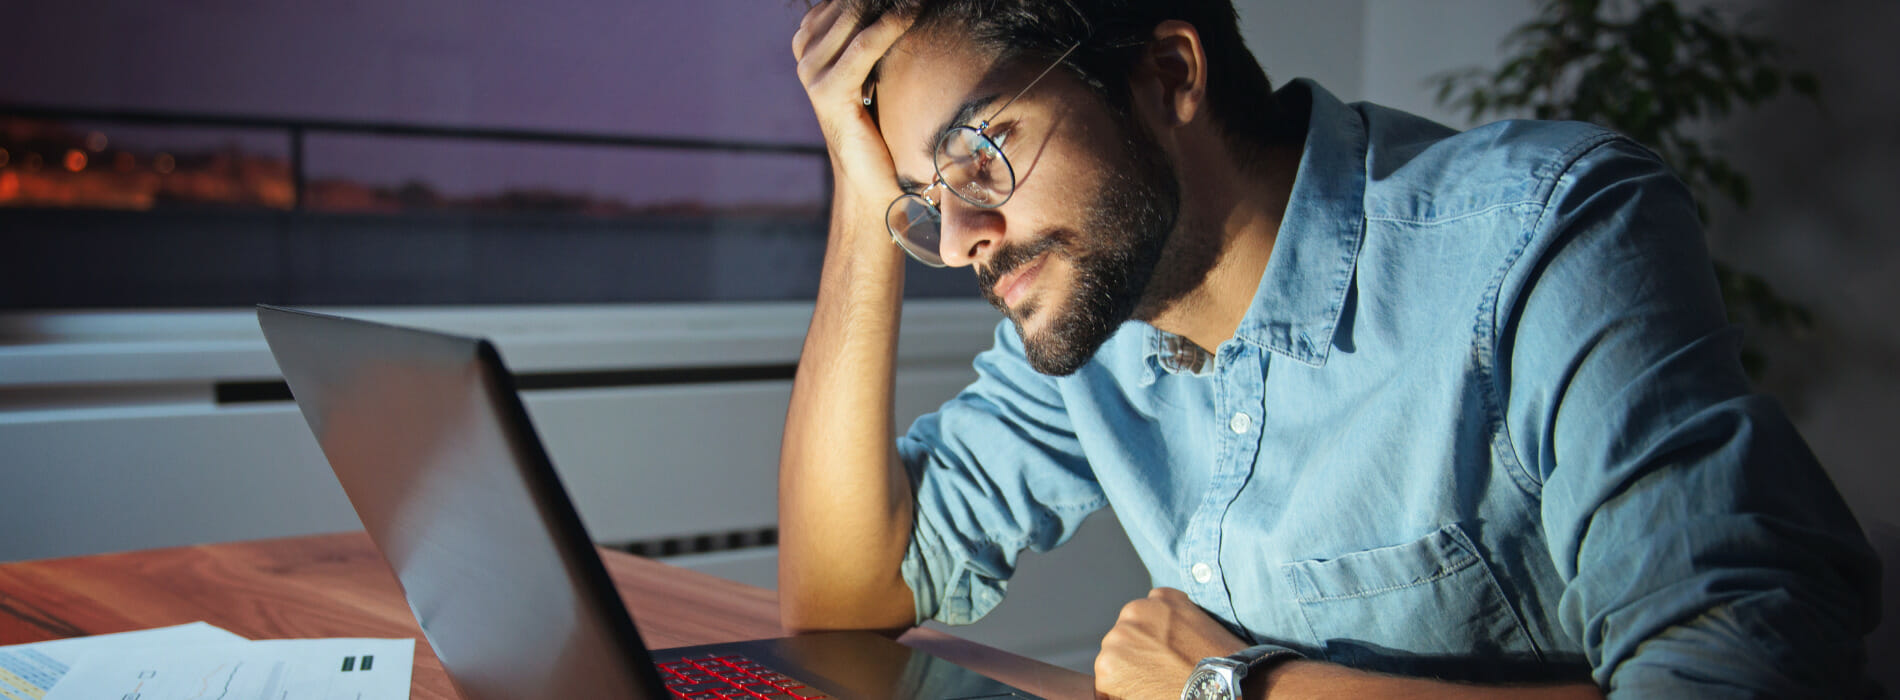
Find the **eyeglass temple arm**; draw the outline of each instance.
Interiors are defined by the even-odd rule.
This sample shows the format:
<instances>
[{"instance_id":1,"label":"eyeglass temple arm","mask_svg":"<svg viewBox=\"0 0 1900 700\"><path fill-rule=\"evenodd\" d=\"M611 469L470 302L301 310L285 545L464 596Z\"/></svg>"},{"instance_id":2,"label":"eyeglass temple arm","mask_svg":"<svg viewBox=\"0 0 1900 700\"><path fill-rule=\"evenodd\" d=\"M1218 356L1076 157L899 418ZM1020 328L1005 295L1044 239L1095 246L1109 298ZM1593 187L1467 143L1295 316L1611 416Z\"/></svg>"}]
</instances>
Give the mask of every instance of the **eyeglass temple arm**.
<instances>
[{"instance_id":1,"label":"eyeglass temple arm","mask_svg":"<svg viewBox=\"0 0 1900 700\"><path fill-rule=\"evenodd\" d=\"M1032 81L981 122L984 126L988 125L989 121L993 119L1034 86L1044 77L1062 62L1080 46L1081 42L1076 42L1040 73Z\"/></svg>"}]
</instances>

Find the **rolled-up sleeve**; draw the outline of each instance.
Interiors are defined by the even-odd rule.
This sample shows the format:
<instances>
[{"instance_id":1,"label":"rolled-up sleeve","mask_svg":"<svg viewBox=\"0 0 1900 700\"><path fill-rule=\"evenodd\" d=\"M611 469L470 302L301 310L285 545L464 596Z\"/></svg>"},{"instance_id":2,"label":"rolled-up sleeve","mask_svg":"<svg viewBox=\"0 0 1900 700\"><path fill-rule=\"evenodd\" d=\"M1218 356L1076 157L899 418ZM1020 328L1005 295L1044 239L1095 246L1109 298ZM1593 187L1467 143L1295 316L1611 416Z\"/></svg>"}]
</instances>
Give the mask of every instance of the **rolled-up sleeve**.
<instances>
[{"instance_id":1,"label":"rolled-up sleeve","mask_svg":"<svg viewBox=\"0 0 1900 700\"><path fill-rule=\"evenodd\" d=\"M1651 153L1625 140L1611 139L1584 149L1559 179L1500 295L1497 352L1508 449L1541 487L1541 515L1554 564L1565 581L1559 613L1563 629L1582 644L1599 685L1615 697L1852 697L1865 683L1862 638L1879 619L1878 562L1838 493L1777 403L1752 393L1738 360L1740 333L1727 321L1689 193Z\"/></svg>"},{"instance_id":2,"label":"rolled-up sleeve","mask_svg":"<svg viewBox=\"0 0 1900 700\"><path fill-rule=\"evenodd\" d=\"M1022 550L1046 551L1068 540L1085 517L1106 503L1072 428L1054 378L1039 374L1026 365L1020 339L1009 322L997 325L994 347L975 358L978 379L935 412L918 419L897 442L898 453L909 474L916 496L915 527L901 573L913 592L917 620L935 619L950 624L967 624L981 618L999 603Z\"/></svg>"}]
</instances>

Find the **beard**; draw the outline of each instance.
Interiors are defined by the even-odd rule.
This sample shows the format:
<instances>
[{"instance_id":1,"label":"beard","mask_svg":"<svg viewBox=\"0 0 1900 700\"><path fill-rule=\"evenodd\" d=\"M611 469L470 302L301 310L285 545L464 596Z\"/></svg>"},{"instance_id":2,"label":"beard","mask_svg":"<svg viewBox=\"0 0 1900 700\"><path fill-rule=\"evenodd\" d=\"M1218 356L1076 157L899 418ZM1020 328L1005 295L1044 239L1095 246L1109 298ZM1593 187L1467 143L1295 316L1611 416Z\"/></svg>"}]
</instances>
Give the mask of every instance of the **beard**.
<instances>
[{"instance_id":1,"label":"beard","mask_svg":"<svg viewBox=\"0 0 1900 700\"><path fill-rule=\"evenodd\" d=\"M1180 187L1176 172L1144 124L1123 122L1122 149L1103 169L1109 175L1088 206L1080 231L1059 227L1030 242L1006 244L978 274L979 287L986 299L1010 318L1024 342L1026 357L1032 368L1046 375L1067 376L1082 368L1114 333L1139 311L1147 318L1187 294L1212 265L1213 253L1198 245L1181 261L1187 269L1170 270L1157 279L1157 267L1165 258L1183 257L1170 248L1180 213ZM1031 300L1012 312L994 290L997 279L1046 253L1066 259L1074 271L1074 286L1059 295L1045 330L1032 336L1023 324L1043 305Z\"/></svg>"}]
</instances>

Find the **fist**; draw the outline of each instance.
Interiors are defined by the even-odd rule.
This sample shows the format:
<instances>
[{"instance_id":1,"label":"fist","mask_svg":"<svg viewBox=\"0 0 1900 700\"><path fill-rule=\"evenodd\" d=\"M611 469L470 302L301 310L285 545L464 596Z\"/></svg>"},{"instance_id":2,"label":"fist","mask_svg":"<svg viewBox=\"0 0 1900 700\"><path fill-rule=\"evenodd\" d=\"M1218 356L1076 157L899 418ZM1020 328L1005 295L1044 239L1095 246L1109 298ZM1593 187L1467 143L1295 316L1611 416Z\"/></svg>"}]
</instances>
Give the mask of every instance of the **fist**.
<instances>
[{"instance_id":1,"label":"fist","mask_svg":"<svg viewBox=\"0 0 1900 700\"><path fill-rule=\"evenodd\" d=\"M1228 655L1249 646L1192 602L1182 591L1170 588L1156 588L1145 598L1133 601L1124 606L1115 625L1103 640L1094 668L1096 696L1120 700L1177 700L1192 668L1204 657Z\"/></svg>"}]
</instances>

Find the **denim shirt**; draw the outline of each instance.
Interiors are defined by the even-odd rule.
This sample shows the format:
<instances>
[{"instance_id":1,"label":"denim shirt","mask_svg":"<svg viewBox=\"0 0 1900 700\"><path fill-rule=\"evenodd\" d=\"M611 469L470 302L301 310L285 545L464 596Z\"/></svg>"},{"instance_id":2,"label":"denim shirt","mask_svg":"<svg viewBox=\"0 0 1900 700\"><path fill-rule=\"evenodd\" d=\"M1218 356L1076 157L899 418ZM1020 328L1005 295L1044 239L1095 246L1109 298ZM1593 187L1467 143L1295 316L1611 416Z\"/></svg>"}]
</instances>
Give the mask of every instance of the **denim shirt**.
<instances>
[{"instance_id":1,"label":"denim shirt","mask_svg":"<svg viewBox=\"0 0 1900 700\"><path fill-rule=\"evenodd\" d=\"M1652 153L1613 133L1581 123L1501 122L1460 133L1415 116L1369 104L1345 105L1312 82L1294 81L1279 96L1310 107L1305 149L1268 268L1234 336L1209 353L1141 322L1127 322L1078 373L1057 379L1031 370L1013 325L998 324L993 348L975 358L979 379L896 441L916 493L916 528L902 569L920 618L968 624L998 604L1022 549L1044 551L1066 541L1090 512L1112 505L1156 586L1178 588L1244 639L1364 669L1469 681L1587 680L1631 696L1847 696L1864 681L1861 639L1878 617L1878 565L1855 520L1777 403L1752 393L1739 362L1739 332L1727 322L1690 194Z\"/></svg>"}]
</instances>

